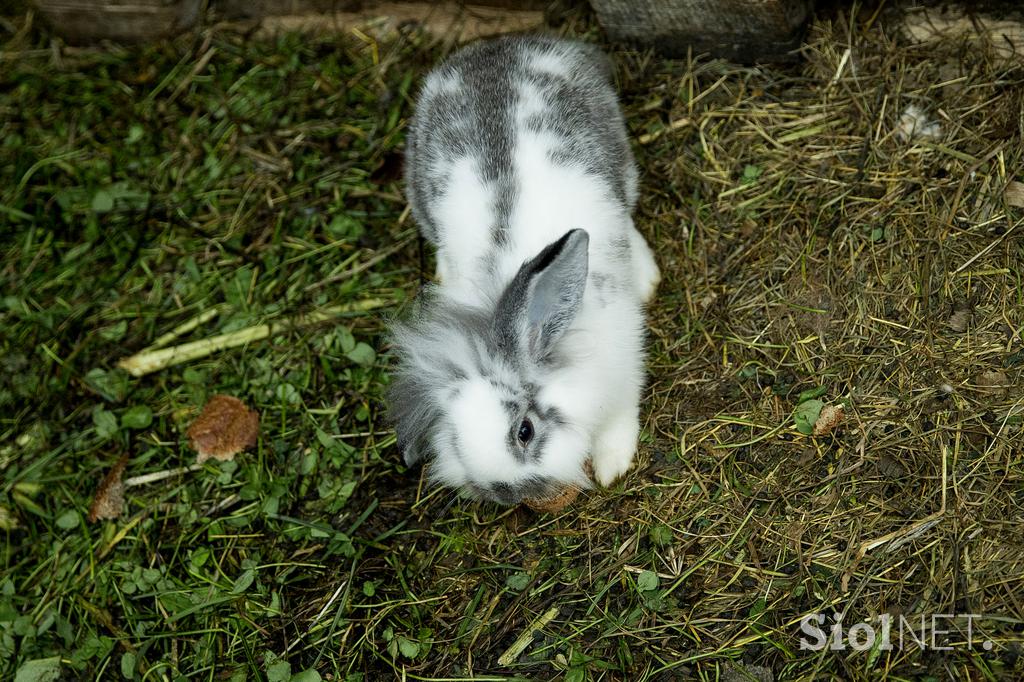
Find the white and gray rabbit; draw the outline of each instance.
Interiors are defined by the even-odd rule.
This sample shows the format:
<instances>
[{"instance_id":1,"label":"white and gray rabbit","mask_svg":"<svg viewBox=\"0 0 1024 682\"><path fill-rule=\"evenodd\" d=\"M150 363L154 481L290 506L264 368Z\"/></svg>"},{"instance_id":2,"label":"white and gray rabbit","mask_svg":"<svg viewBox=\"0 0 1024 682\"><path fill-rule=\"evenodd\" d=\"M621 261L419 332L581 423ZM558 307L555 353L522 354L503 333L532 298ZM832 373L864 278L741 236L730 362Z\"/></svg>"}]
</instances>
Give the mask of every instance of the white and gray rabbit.
<instances>
[{"instance_id":1,"label":"white and gray rabbit","mask_svg":"<svg viewBox=\"0 0 1024 682\"><path fill-rule=\"evenodd\" d=\"M414 217L425 239L436 247L438 283L425 289L407 320L395 323L391 339L398 362L389 393L390 411L406 463L429 460L428 474L434 482L463 489L476 496L510 505L528 497L544 498L567 486L588 487L585 463L590 458L596 480L606 486L625 473L633 461L639 432L639 404L644 383L645 305L661 278L651 250L630 219L637 198L637 172L605 55L592 45L548 37L512 36L473 44L454 54L427 76L409 130L405 160L407 192Z\"/></svg>"}]
</instances>

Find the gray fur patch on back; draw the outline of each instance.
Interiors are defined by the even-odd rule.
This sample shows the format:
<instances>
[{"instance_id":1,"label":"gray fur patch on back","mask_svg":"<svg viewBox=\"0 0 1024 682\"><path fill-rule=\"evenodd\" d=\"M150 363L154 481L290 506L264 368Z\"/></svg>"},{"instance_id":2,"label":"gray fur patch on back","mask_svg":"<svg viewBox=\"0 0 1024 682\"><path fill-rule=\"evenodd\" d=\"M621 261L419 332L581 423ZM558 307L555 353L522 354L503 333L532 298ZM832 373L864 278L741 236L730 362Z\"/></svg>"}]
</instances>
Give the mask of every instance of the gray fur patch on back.
<instances>
[{"instance_id":1,"label":"gray fur patch on back","mask_svg":"<svg viewBox=\"0 0 1024 682\"><path fill-rule=\"evenodd\" d=\"M445 240L432 216L431 208L451 189L449 171L455 159L475 158L484 183L493 194L493 224L480 226L481 233L499 245L507 239L508 222L519 184L513 164L517 110L524 105L520 100L522 88L533 88L545 106L527 117L523 124L528 130L549 134L557 143L551 154L552 163L578 167L603 180L618 201L631 211L636 199L637 174L622 115L612 83L610 63L600 49L592 45L547 36L520 35L479 42L457 52L428 76L409 129L405 157L407 193L413 214L425 238L436 246Z\"/></svg>"},{"instance_id":2,"label":"gray fur patch on back","mask_svg":"<svg viewBox=\"0 0 1024 682\"><path fill-rule=\"evenodd\" d=\"M603 70L597 71L592 63L575 61L566 77L528 71L526 78L549 106L543 112L531 115L527 121L527 128L535 132L554 134L559 144L551 153L551 161L556 164L582 168L589 174L602 178L611 189L618 202L631 209L635 188L628 187L631 180L635 185L635 170L630 174L633 158L627 139L617 99ZM606 65L606 57L595 49L591 57L596 62Z\"/></svg>"}]
</instances>

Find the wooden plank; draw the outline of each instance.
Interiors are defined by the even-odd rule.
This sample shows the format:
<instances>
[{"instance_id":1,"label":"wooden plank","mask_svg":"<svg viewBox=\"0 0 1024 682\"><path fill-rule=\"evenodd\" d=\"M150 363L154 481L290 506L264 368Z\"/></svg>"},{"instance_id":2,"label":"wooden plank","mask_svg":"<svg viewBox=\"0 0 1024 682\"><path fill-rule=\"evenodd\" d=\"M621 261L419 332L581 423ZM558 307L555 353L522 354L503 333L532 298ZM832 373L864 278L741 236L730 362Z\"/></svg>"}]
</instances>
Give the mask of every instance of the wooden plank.
<instances>
[{"instance_id":1,"label":"wooden plank","mask_svg":"<svg viewBox=\"0 0 1024 682\"><path fill-rule=\"evenodd\" d=\"M376 1L364 3L363 9L357 11L320 13L314 12L260 17L257 35L264 36L290 31L299 31L312 34L345 31L357 28L378 38L392 34L404 26L414 25L435 36L443 36L456 43L504 33L530 31L542 28L544 24L544 12L537 10L520 10L455 2L386 2Z\"/></svg>"},{"instance_id":2,"label":"wooden plank","mask_svg":"<svg viewBox=\"0 0 1024 682\"><path fill-rule=\"evenodd\" d=\"M379 29L392 29L410 22L421 25L429 32L461 41L512 31L526 31L542 28L544 21L544 10L551 0L483 0L435 2L420 0L210 0L207 5L217 17L233 20L259 21L261 34L290 30L326 32L373 25ZM172 36L195 25L203 0L31 0L54 33L74 44L86 44L105 40L132 43Z\"/></svg>"},{"instance_id":3,"label":"wooden plank","mask_svg":"<svg viewBox=\"0 0 1024 682\"><path fill-rule=\"evenodd\" d=\"M797 58L794 52L800 45L815 0L590 0L600 22L612 39L654 49L665 56L684 57L691 51L695 55L703 53L744 63L763 61L789 61Z\"/></svg>"},{"instance_id":4,"label":"wooden plank","mask_svg":"<svg viewBox=\"0 0 1024 682\"><path fill-rule=\"evenodd\" d=\"M43 18L55 32L70 43L79 44L91 43L106 39L123 42L138 42L173 35L194 25L198 18L200 9L200 0L35 0L35 4Z\"/></svg>"},{"instance_id":5,"label":"wooden plank","mask_svg":"<svg viewBox=\"0 0 1024 682\"><path fill-rule=\"evenodd\" d=\"M402 15L412 12L425 13L424 8L447 4L466 5L462 2L451 3L410 0L391 2L379 0L211 0L211 6L228 19L247 18L261 18L273 16L290 15L334 14L357 15L375 14L382 16L393 10ZM471 0L468 4L492 12L496 9L509 10L513 12L526 11L542 11L550 4L550 0ZM418 10L410 8L402 9L403 5L419 6Z\"/></svg>"},{"instance_id":6,"label":"wooden plank","mask_svg":"<svg viewBox=\"0 0 1024 682\"><path fill-rule=\"evenodd\" d=\"M919 43L934 43L958 40L973 47L991 46L993 52L996 56L1010 60L1020 60L1024 53L1024 4L1011 8L1008 1L1004 0L1005 7L998 2L980 3L969 12L965 6L917 7L908 9L903 17L905 31L912 40ZM982 13L979 6L986 6L991 11ZM1017 4L1021 0L1012 0Z\"/></svg>"}]
</instances>

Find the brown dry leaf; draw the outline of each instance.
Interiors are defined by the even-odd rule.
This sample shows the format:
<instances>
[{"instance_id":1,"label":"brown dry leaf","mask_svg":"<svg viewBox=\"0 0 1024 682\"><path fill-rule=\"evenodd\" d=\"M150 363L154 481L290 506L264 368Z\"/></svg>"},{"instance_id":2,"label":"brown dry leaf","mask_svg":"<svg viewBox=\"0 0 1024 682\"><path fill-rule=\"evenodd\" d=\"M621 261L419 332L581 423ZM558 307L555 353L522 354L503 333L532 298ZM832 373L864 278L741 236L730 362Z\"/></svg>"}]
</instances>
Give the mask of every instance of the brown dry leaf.
<instances>
[{"instance_id":1,"label":"brown dry leaf","mask_svg":"<svg viewBox=\"0 0 1024 682\"><path fill-rule=\"evenodd\" d=\"M101 519L116 519L121 515L124 502L124 487L122 476L128 461L128 455L123 455L99 484L89 511L88 519L91 523Z\"/></svg>"},{"instance_id":2,"label":"brown dry leaf","mask_svg":"<svg viewBox=\"0 0 1024 682\"><path fill-rule=\"evenodd\" d=\"M562 510L577 498L579 493L579 489L575 487L566 487L561 492L554 496L544 499L527 498L523 501L529 508L535 511L545 513L554 513Z\"/></svg>"},{"instance_id":3,"label":"brown dry leaf","mask_svg":"<svg viewBox=\"0 0 1024 682\"><path fill-rule=\"evenodd\" d=\"M894 457L886 453L881 456L877 464L878 472L884 477L888 479L898 479L906 474L906 470L902 464Z\"/></svg>"},{"instance_id":4,"label":"brown dry leaf","mask_svg":"<svg viewBox=\"0 0 1024 682\"><path fill-rule=\"evenodd\" d=\"M815 461L817 457L817 451L812 447L803 447L796 461L797 466L805 466Z\"/></svg>"},{"instance_id":5,"label":"brown dry leaf","mask_svg":"<svg viewBox=\"0 0 1024 682\"><path fill-rule=\"evenodd\" d=\"M1007 204L1015 207L1024 208L1024 182L1012 181L1008 183L1004 192L1004 197Z\"/></svg>"},{"instance_id":6,"label":"brown dry leaf","mask_svg":"<svg viewBox=\"0 0 1024 682\"><path fill-rule=\"evenodd\" d=\"M966 331L972 319L972 313L970 309L962 307L958 307L953 312L947 321L946 325L952 330L959 333Z\"/></svg>"},{"instance_id":7,"label":"brown dry leaf","mask_svg":"<svg viewBox=\"0 0 1024 682\"><path fill-rule=\"evenodd\" d=\"M579 495L580 489L574 486L569 486L564 488L556 494L548 498L543 499L531 498L524 499L524 504L534 511L544 513L555 513L562 510L574 501ZM593 468L591 463L588 459L584 464L584 471L589 479L593 479Z\"/></svg>"},{"instance_id":8,"label":"brown dry leaf","mask_svg":"<svg viewBox=\"0 0 1024 682\"><path fill-rule=\"evenodd\" d=\"M1005 372L996 370L984 372L977 377L976 382L979 389L987 393L998 394L1005 394L1010 386L1010 380Z\"/></svg>"},{"instance_id":9,"label":"brown dry leaf","mask_svg":"<svg viewBox=\"0 0 1024 682\"><path fill-rule=\"evenodd\" d=\"M841 405L825 405L822 408L817 419L814 424L813 435L818 436L827 435L837 428L844 416L844 407Z\"/></svg>"},{"instance_id":10,"label":"brown dry leaf","mask_svg":"<svg viewBox=\"0 0 1024 682\"><path fill-rule=\"evenodd\" d=\"M212 458L222 461L231 461L237 453L255 445L258 439L259 429L259 413L249 409L241 400L231 396L218 394L211 397L196 420L187 431L190 446L198 453L197 464Z\"/></svg>"}]
</instances>

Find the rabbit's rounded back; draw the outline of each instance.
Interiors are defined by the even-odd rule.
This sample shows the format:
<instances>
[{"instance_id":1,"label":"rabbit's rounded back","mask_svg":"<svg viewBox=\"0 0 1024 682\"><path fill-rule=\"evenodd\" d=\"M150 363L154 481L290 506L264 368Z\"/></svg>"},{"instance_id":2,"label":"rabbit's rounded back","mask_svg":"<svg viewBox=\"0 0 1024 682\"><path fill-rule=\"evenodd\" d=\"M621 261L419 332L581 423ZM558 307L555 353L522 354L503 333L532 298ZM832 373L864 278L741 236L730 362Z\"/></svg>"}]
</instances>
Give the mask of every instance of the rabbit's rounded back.
<instances>
[{"instance_id":1,"label":"rabbit's rounded back","mask_svg":"<svg viewBox=\"0 0 1024 682\"><path fill-rule=\"evenodd\" d=\"M489 229L493 239L500 241L509 226L505 223L517 184L512 161L519 130L545 131L557 138L558 146L553 160L583 168L604 180L617 200L631 211L636 200L637 175L621 112L612 84L610 62L601 50L589 44L541 36L512 36L501 39L476 43L458 52L426 77L408 135L405 156L406 181L412 213L425 237L436 246L444 241L444 220L437 215L439 201L451 187L450 166L465 157L477 158L480 181L495 184L497 208Z\"/></svg>"}]
</instances>

